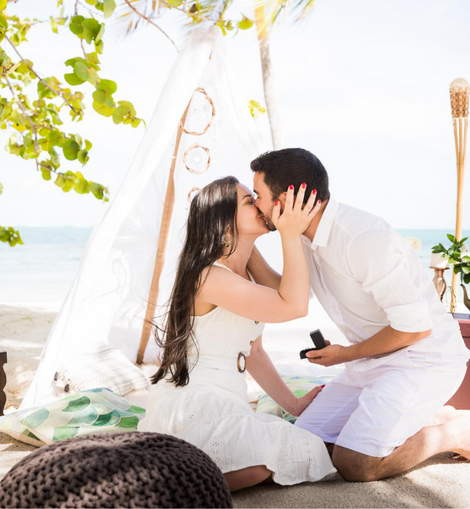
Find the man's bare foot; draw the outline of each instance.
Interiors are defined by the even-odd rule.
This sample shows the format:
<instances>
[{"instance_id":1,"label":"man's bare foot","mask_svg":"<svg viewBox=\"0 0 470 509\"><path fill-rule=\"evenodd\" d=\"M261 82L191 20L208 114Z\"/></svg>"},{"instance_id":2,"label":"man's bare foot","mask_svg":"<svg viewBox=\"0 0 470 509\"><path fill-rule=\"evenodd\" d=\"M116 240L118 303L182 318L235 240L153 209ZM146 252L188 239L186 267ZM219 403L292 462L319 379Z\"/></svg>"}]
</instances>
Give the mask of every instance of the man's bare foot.
<instances>
[{"instance_id":1,"label":"man's bare foot","mask_svg":"<svg viewBox=\"0 0 470 509\"><path fill-rule=\"evenodd\" d=\"M460 414L455 418L453 419L447 424L452 431L452 433L455 438L456 447L452 447L452 451L464 458L470 461L470 413L465 414Z\"/></svg>"}]
</instances>

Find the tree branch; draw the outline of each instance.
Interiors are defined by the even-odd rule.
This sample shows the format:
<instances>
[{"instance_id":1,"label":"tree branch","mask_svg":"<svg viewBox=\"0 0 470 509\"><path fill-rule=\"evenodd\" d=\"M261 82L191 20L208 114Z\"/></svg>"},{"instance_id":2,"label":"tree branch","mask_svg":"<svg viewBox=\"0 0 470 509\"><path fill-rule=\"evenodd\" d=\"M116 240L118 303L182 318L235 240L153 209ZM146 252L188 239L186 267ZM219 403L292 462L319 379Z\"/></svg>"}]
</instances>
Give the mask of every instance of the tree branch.
<instances>
[{"instance_id":1,"label":"tree branch","mask_svg":"<svg viewBox=\"0 0 470 509\"><path fill-rule=\"evenodd\" d=\"M127 5L139 16L158 29L173 45L178 53L179 53L179 49L175 43L167 33L160 27L143 14L141 13L131 4L129 0L124 0Z\"/></svg>"},{"instance_id":2,"label":"tree branch","mask_svg":"<svg viewBox=\"0 0 470 509\"><path fill-rule=\"evenodd\" d=\"M63 96L52 88L46 81L39 76L36 72L24 59L18 51L14 44L11 41L6 35L5 38L9 43L12 47L20 59L37 78L48 88L56 95L62 98L67 105L77 114L79 114L78 113L68 100Z\"/></svg>"}]
</instances>

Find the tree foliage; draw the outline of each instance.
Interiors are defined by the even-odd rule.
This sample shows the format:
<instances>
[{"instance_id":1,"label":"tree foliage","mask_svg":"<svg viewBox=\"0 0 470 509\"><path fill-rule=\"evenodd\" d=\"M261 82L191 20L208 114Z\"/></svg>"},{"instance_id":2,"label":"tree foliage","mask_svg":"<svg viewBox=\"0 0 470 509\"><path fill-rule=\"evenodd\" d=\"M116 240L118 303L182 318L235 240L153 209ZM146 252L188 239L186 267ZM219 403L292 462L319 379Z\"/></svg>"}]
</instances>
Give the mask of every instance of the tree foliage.
<instances>
[{"instance_id":1,"label":"tree foliage","mask_svg":"<svg viewBox=\"0 0 470 509\"><path fill-rule=\"evenodd\" d=\"M117 97L117 83L101 75L100 58L104 48L105 19L112 15L116 7L115 0L85 0L88 5L86 9L77 0L74 5L74 14L64 16L63 0L58 1L58 13L47 20L21 18L7 13L7 0L0 0L0 41L6 41L5 49L0 48L0 128L11 134L5 149L11 154L34 162L35 168L44 180L51 181L64 192L74 191L79 194L91 193L99 200L108 201L110 195L106 186L87 179L81 171L61 170L61 163L64 158L68 161L75 161L83 167L89 160L92 143L75 133L64 132L62 128L64 115L68 113L73 122L80 122L85 114L84 95L92 87L93 109L100 115L111 118L114 123L137 127L144 121L137 116L133 103ZM19 52L18 47L27 40L30 31L35 25L47 22L53 32L58 34L60 30L70 30L77 38L78 56L72 56L65 63L69 70L61 79L55 76L41 76L36 70L33 62ZM0 240L12 246L22 243L19 232L10 227L0 226Z\"/></svg>"},{"instance_id":2,"label":"tree foliage","mask_svg":"<svg viewBox=\"0 0 470 509\"><path fill-rule=\"evenodd\" d=\"M7 13L7 0L0 0L0 41L6 41L5 49L0 48L0 128L11 133L6 148L9 153L34 162L36 169L44 180L51 181L64 192L74 191L79 194L92 193L98 200L109 201L108 187L89 180L79 171L61 171L61 160L76 161L83 167L88 162L92 143L75 133L67 133L62 130L63 115L68 113L73 122L80 122L85 114L84 96L91 91L94 112L111 119L114 123L138 127L143 121L137 114L131 102L116 97L118 87L115 82L101 75L100 56L104 49L105 20L111 17L117 8L115 0L68 0L74 11L71 15L64 15L63 0L58 0L56 13L45 20L21 18ZM255 22L241 12L235 20L225 17L233 0L121 0L119 7L125 11L118 18L127 23L126 32L134 30L143 21L155 26L176 46L171 38L156 22L164 14L170 11L183 13L187 26L211 24L219 27L224 35L232 31L249 30ZM61 79L54 76L41 76L36 70L33 62L19 52L18 48L26 39L32 27L41 23L48 23L55 34L67 29L77 37L78 54L65 61L68 71ZM302 19L312 8L315 0L255 0L254 7L257 18L257 31L268 34L281 14L294 12L297 19ZM13 246L22 242L19 232L10 227L0 226L0 240ZM253 118L266 111L257 101L251 101L248 106ZM32 85L35 89L34 98L30 92Z\"/></svg>"}]
</instances>

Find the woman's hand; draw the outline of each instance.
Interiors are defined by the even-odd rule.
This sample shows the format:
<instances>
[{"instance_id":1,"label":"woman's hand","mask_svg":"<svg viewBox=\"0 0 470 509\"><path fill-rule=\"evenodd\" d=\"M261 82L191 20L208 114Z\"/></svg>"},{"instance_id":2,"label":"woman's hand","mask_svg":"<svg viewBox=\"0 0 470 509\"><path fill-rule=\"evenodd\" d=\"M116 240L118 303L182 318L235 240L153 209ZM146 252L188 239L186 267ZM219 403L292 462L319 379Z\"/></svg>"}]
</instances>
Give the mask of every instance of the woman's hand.
<instances>
[{"instance_id":1,"label":"woman's hand","mask_svg":"<svg viewBox=\"0 0 470 509\"><path fill-rule=\"evenodd\" d=\"M316 192L312 192L307 202L302 209L305 194L306 184L300 186L294 204L294 187L291 185L287 191L284 210L281 215L281 208L279 200L277 200L272 213L272 222L283 237L285 235L297 237L301 235L308 227L313 219L320 209L322 200L318 200L315 206Z\"/></svg>"},{"instance_id":2,"label":"woman's hand","mask_svg":"<svg viewBox=\"0 0 470 509\"><path fill-rule=\"evenodd\" d=\"M325 385L316 387L310 391L305 395L303 397L297 398L294 404L294 410L290 413L296 417L299 417L302 413L322 390Z\"/></svg>"}]
</instances>

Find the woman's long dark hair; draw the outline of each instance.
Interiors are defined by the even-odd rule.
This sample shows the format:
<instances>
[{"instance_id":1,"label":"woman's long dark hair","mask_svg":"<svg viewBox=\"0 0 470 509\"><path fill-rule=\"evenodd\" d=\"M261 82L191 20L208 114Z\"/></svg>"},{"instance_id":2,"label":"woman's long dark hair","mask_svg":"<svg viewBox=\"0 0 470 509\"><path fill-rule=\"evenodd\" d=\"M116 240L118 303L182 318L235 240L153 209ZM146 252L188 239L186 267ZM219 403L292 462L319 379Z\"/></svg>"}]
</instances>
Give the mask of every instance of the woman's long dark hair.
<instances>
[{"instance_id":1,"label":"woman's long dark hair","mask_svg":"<svg viewBox=\"0 0 470 509\"><path fill-rule=\"evenodd\" d=\"M170 298L170 305L163 329L154 323L156 342L163 350L160 368L151 379L152 385L171 374L170 380L176 387L189 384L189 368L187 354L188 341L195 341L193 333L195 306L195 298L202 284L201 277L204 268L210 266L224 255L226 234L231 236L231 247L227 257L235 250L238 237L238 231L236 222L237 208L237 185L239 181L232 176L216 180L203 188L192 200L187 223L186 237L180 257L175 281Z\"/></svg>"}]
</instances>

